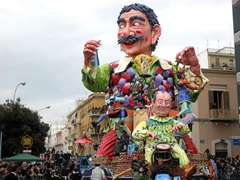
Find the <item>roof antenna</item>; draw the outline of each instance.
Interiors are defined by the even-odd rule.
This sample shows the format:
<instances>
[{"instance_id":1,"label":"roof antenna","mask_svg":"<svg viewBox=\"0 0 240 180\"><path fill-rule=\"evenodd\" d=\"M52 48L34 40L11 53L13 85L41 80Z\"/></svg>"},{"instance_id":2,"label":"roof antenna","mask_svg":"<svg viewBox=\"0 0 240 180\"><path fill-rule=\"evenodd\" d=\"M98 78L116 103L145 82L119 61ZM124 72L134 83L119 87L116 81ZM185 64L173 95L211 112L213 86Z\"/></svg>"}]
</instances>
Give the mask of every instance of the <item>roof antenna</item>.
<instances>
[{"instance_id":1,"label":"roof antenna","mask_svg":"<svg viewBox=\"0 0 240 180\"><path fill-rule=\"evenodd\" d=\"M206 48L207 50L208 48L209 43L207 39Z\"/></svg>"}]
</instances>

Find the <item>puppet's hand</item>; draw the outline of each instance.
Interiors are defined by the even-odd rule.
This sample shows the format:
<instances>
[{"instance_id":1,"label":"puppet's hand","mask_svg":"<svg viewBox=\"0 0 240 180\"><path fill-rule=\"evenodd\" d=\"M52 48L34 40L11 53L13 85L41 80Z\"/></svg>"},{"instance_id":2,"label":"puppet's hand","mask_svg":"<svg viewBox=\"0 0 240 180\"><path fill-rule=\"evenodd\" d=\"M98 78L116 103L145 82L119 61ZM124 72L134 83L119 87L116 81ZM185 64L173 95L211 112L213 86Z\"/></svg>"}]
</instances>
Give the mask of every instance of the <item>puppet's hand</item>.
<instances>
[{"instance_id":1,"label":"puppet's hand","mask_svg":"<svg viewBox=\"0 0 240 180\"><path fill-rule=\"evenodd\" d=\"M189 65L190 66L190 70L196 75L199 75L200 73L200 68L199 61L197 57L195 52L194 47L190 46L186 47L181 51L177 53L176 58L176 62L181 63L185 65Z\"/></svg>"},{"instance_id":2,"label":"puppet's hand","mask_svg":"<svg viewBox=\"0 0 240 180\"><path fill-rule=\"evenodd\" d=\"M89 62L94 54L96 53L94 52L101 44L100 40L90 40L86 42L84 46L83 52L84 56L84 62L85 66L89 66Z\"/></svg>"},{"instance_id":3,"label":"puppet's hand","mask_svg":"<svg viewBox=\"0 0 240 180\"><path fill-rule=\"evenodd\" d=\"M151 137L153 141L156 137L156 135L152 132L148 131L147 134L147 135Z\"/></svg>"},{"instance_id":4,"label":"puppet's hand","mask_svg":"<svg viewBox=\"0 0 240 180\"><path fill-rule=\"evenodd\" d=\"M176 124L172 129L173 132L175 132L182 128L182 125L180 124Z\"/></svg>"}]
</instances>

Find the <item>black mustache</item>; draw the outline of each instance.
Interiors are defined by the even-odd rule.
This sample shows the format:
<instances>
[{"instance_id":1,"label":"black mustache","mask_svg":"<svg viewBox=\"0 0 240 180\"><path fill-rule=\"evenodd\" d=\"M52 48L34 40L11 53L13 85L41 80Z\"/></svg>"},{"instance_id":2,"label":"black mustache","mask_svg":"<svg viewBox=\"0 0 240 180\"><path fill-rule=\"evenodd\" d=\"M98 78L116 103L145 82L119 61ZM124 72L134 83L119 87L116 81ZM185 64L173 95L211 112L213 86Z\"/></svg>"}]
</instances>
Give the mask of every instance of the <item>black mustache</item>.
<instances>
[{"instance_id":1,"label":"black mustache","mask_svg":"<svg viewBox=\"0 0 240 180\"><path fill-rule=\"evenodd\" d=\"M132 43L134 43L139 40L142 40L143 39L143 35L136 35L134 36L130 36L126 38L124 37L119 38L118 40L118 44L127 42L128 41Z\"/></svg>"}]
</instances>

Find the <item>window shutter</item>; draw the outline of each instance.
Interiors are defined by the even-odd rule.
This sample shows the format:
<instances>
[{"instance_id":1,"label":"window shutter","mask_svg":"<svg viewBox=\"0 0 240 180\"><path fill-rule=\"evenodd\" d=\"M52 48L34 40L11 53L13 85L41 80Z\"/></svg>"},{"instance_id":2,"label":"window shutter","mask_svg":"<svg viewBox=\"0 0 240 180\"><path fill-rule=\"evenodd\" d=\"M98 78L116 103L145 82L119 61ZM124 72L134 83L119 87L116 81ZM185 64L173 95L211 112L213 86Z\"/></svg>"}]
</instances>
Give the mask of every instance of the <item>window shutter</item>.
<instances>
[{"instance_id":1,"label":"window shutter","mask_svg":"<svg viewBox=\"0 0 240 180\"><path fill-rule=\"evenodd\" d=\"M214 91L209 91L209 109L212 109L212 107L214 103Z\"/></svg>"},{"instance_id":2,"label":"window shutter","mask_svg":"<svg viewBox=\"0 0 240 180\"><path fill-rule=\"evenodd\" d=\"M229 110L230 109L229 96L229 92L226 92L225 90L224 95L224 109Z\"/></svg>"}]
</instances>

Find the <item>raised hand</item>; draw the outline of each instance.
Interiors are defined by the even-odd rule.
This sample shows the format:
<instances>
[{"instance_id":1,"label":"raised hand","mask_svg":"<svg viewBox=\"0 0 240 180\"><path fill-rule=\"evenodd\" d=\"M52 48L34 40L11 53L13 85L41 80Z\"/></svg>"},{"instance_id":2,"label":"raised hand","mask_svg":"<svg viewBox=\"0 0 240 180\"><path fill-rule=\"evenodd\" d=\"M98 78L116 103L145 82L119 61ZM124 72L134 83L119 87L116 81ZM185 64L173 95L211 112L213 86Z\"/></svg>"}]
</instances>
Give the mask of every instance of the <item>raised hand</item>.
<instances>
[{"instance_id":1,"label":"raised hand","mask_svg":"<svg viewBox=\"0 0 240 180\"><path fill-rule=\"evenodd\" d=\"M89 62L91 59L91 58L95 53L94 51L99 48L100 44L101 46L101 41L99 40L90 40L86 42L84 46L83 52L84 56L84 64L87 66L89 66Z\"/></svg>"},{"instance_id":2,"label":"raised hand","mask_svg":"<svg viewBox=\"0 0 240 180\"><path fill-rule=\"evenodd\" d=\"M190 69L195 75L199 75L200 73L200 68L199 61L197 57L193 46L189 46L187 47L186 47L181 51L176 54L176 62L181 63L187 65L191 66L190 67Z\"/></svg>"}]
</instances>

